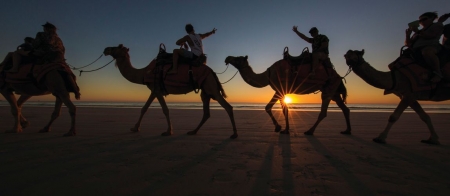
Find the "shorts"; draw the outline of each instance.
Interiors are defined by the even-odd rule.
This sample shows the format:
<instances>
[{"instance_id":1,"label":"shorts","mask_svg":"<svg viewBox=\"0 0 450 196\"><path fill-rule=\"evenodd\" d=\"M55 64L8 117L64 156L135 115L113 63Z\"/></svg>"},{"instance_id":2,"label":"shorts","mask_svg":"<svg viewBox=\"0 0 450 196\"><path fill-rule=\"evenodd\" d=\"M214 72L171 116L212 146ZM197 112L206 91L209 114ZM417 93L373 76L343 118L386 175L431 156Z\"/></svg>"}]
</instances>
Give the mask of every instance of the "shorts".
<instances>
[{"instance_id":1,"label":"shorts","mask_svg":"<svg viewBox=\"0 0 450 196\"><path fill-rule=\"evenodd\" d=\"M193 59L197 59L195 58L199 57L190 51L186 50L183 49L183 51L181 55L182 56L186 58Z\"/></svg>"}]
</instances>

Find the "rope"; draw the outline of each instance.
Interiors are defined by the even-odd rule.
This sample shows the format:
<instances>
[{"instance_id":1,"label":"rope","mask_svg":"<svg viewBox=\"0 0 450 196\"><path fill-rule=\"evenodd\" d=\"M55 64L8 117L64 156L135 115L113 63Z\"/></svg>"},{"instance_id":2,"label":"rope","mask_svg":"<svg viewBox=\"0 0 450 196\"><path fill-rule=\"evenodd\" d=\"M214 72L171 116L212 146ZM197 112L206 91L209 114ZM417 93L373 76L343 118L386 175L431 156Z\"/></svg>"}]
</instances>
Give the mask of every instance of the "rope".
<instances>
[{"instance_id":1,"label":"rope","mask_svg":"<svg viewBox=\"0 0 450 196\"><path fill-rule=\"evenodd\" d=\"M102 53L96 60L89 64L85 66L79 67L78 68L71 65L67 63L72 70L76 70L81 69L87 67L91 65L100 59L103 55Z\"/></svg>"},{"instance_id":2,"label":"rope","mask_svg":"<svg viewBox=\"0 0 450 196\"><path fill-rule=\"evenodd\" d=\"M352 68L350 66L349 69L348 69L346 74L342 77L341 77L344 81L346 84L346 81L345 77L351 73L352 72Z\"/></svg>"},{"instance_id":3,"label":"rope","mask_svg":"<svg viewBox=\"0 0 450 196\"><path fill-rule=\"evenodd\" d=\"M85 70L80 70L80 72L79 76L81 76L82 72L92 72L97 71L105 67L115 60L114 58L113 60L112 60L105 65L99 68L93 70L83 71Z\"/></svg>"},{"instance_id":4,"label":"rope","mask_svg":"<svg viewBox=\"0 0 450 196\"><path fill-rule=\"evenodd\" d=\"M229 66L229 65L230 64L226 65L226 69L222 72L219 73L215 72L213 72L217 74L221 74L225 73Z\"/></svg>"},{"instance_id":5,"label":"rope","mask_svg":"<svg viewBox=\"0 0 450 196\"><path fill-rule=\"evenodd\" d=\"M239 71L236 71L236 72L230 79L225 82L221 83L222 84L228 83L230 81L236 76Z\"/></svg>"}]
</instances>

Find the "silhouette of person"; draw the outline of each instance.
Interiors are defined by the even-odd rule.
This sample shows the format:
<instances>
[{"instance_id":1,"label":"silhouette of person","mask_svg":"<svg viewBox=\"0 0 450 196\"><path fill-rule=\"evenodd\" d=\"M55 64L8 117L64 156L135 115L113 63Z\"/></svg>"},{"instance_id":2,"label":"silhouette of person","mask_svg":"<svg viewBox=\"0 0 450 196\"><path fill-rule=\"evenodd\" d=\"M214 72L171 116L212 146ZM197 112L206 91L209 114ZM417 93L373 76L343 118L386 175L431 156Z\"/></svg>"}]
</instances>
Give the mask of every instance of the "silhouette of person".
<instances>
[{"instance_id":1,"label":"silhouette of person","mask_svg":"<svg viewBox=\"0 0 450 196\"><path fill-rule=\"evenodd\" d=\"M33 43L33 49L32 53L37 59L37 64L56 63L65 62L65 48L62 41L56 32L57 27L48 22L43 25L43 32L38 32L35 39Z\"/></svg>"},{"instance_id":2,"label":"silhouette of person","mask_svg":"<svg viewBox=\"0 0 450 196\"><path fill-rule=\"evenodd\" d=\"M411 27L405 30L406 36L405 44L414 51L420 51L422 55L428 66L432 69L434 74L430 81L434 83L439 82L443 77L440 69L439 60L437 54L441 49L441 45L439 42L441 36L443 32L443 26L441 22L433 23L438 17L437 12L427 12L419 16L419 22L422 27L423 28L419 30L417 26ZM413 36L411 37L411 32L414 32Z\"/></svg>"},{"instance_id":3,"label":"silhouette of person","mask_svg":"<svg viewBox=\"0 0 450 196\"><path fill-rule=\"evenodd\" d=\"M202 39L208 37L213 34L218 30L214 28L212 31L202 34L196 34L194 28L191 24L186 24L185 29L188 34L178 40L177 39L176 45L182 46L185 48L175 49L173 51L173 65L172 69L167 73L170 74L175 74L177 73L178 61L179 56L182 56L189 59L194 60L204 54L203 52L203 48ZM189 48L190 46L190 51L188 50Z\"/></svg>"},{"instance_id":4,"label":"silhouette of person","mask_svg":"<svg viewBox=\"0 0 450 196\"><path fill-rule=\"evenodd\" d=\"M327 60L328 58L329 52L328 48L329 44L329 40L327 36L321 34L320 35L318 30L316 27L312 27L309 32L311 34L312 38L308 37L302 33L298 31L297 26L293 26L293 31L301 38L307 42L312 44L312 67L310 75L313 76L315 75L315 71L318 67L320 63Z\"/></svg>"},{"instance_id":5,"label":"silhouette of person","mask_svg":"<svg viewBox=\"0 0 450 196\"><path fill-rule=\"evenodd\" d=\"M0 65L1 68L12 61L12 67L6 72L17 72L18 68L21 63L31 63L32 61L32 57L27 54L32 50L32 43L35 39L31 37L26 37L23 44L19 45L14 52L9 52Z\"/></svg>"}]
</instances>

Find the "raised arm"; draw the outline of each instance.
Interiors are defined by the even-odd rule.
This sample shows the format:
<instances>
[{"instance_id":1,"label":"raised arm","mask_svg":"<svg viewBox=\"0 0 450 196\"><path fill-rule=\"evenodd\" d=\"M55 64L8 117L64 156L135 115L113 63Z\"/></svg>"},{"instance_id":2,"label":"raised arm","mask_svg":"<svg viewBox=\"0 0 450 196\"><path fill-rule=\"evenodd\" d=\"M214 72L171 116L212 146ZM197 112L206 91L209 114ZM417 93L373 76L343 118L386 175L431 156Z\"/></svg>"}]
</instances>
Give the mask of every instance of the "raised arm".
<instances>
[{"instance_id":1,"label":"raised arm","mask_svg":"<svg viewBox=\"0 0 450 196\"><path fill-rule=\"evenodd\" d=\"M441 23L445 22L450 16L450 13L446 13L448 14L445 14L440 17L439 16L438 22Z\"/></svg>"},{"instance_id":2,"label":"raised arm","mask_svg":"<svg viewBox=\"0 0 450 196\"><path fill-rule=\"evenodd\" d=\"M310 38L306 36L297 30L297 26L293 26L293 31L301 38L307 42L310 43Z\"/></svg>"},{"instance_id":3,"label":"raised arm","mask_svg":"<svg viewBox=\"0 0 450 196\"><path fill-rule=\"evenodd\" d=\"M210 35L215 34L215 32L218 30L215 28L213 28L213 30L209 32L203 34L199 34L202 39L203 39L210 36Z\"/></svg>"}]
</instances>

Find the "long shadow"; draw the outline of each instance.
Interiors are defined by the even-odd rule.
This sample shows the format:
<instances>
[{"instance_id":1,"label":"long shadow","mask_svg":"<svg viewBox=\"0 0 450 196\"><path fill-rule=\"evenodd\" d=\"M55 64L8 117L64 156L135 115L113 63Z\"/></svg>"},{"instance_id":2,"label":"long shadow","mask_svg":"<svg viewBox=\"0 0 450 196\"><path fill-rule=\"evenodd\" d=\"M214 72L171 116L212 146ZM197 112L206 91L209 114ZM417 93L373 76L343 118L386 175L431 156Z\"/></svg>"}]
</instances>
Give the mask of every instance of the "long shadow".
<instances>
[{"instance_id":1,"label":"long shadow","mask_svg":"<svg viewBox=\"0 0 450 196\"><path fill-rule=\"evenodd\" d=\"M256 171L258 172L257 175L256 179L250 194L248 195L270 195L270 192L267 191L267 189L261 187L267 187L268 181L267 183L267 179L270 179L271 175L272 168L273 162L274 148L275 144L271 141L267 150L266 156L264 157L264 161L260 168Z\"/></svg>"},{"instance_id":2,"label":"long shadow","mask_svg":"<svg viewBox=\"0 0 450 196\"><path fill-rule=\"evenodd\" d=\"M352 189L353 189L355 193L359 195L368 196L375 195L372 191L355 176L351 173L349 171L350 169L345 168L347 164L344 162L338 159L318 140L315 137L307 136L307 139L315 149L316 151L324 156L338 172Z\"/></svg>"},{"instance_id":3,"label":"long shadow","mask_svg":"<svg viewBox=\"0 0 450 196\"><path fill-rule=\"evenodd\" d=\"M440 177L444 180L448 180L448 176L450 176L450 169L448 165L440 163L434 160L400 148L396 146L388 144L379 144L372 141L368 141L361 138L354 136L348 137L360 143L371 147L383 153L392 155L393 156L402 158L406 161L411 162L418 165L424 166L426 167L420 167ZM419 145L424 145L425 148L428 144L418 144ZM429 147L435 147L433 146L427 146ZM439 148L442 146L438 146Z\"/></svg>"},{"instance_id":4,"label":"long shadow","mask_svg":"<svg viewBox=\"0 0 450 196\"><path fill-rule=\"evenodd\" d=\"M172 142L188 137L185 133L182 135L172 136L168 137L158 136L149 137L145 138L141 138L141 140L145 139L147 141L141 145L139 150L134 150L137 148L133 146L133 149L128 149L130 144L135 143L137 140L129 140L122 142L117 142L105 148L99 148L94 150L87 153L78 153L71 155L63 157L57 157L53 160L49 160L44 163L29 165L26 170L21 167L16 170L9 170L5 172L1 172L0 176L5 176L14 175L18 173L26 173L28 169L31 171L35 170L50 171L54 171L51 167L55 165L59 165L80 159L84 160L88 160L92 157L98 156L99 153L104 152L110 152L123 151L120 153L113 153L108 156L118 157L122 157L126 156L130 154L130 150L134 153L138 153L156 147L169 144ZM91 159L96 161L89 161L85 163L81 164L77 164L76 167L66 168L72 172L87 170L90 168L96 167L99 165L104 164L104 159L98 159ZM35 182L44 182L46 183L62 179L69 174L64 172L60 172L52 175L50 180L48 174L44 174L38 178L30 179L28 180ZM19 190L24 184L31 183L24 179L22 182L8 187L9 190ZM150 141L155 141L149 145Z\"/></svg>"},{"instance_id":5,"label":"long shadow","mask_svg":"<svg viewBox=\"0 0 450 196\"><path fill-rule=\"evenodd\" d=\"M168 188L165 186L160 186L163 184L169 182L174 182L178 178L185 176L186 173L200 163L206 160L211 157L222 149L223 149L233 140L229 139L224 139L219 145L215 145L214 149L211 149L197 156L188 163L184 162L180 163L169 168L148 174L144 175L143 179L150 179L155 176L164 176L164 180L158 179L152 181L148 181L150 185L144 189L135 194L138 195L150 195L148 194L163 188ZM169 172L176 175L166 175L168 170Z\"/></svg>"},{"instance_id":6,"label":"long shadow","mask_svg":"<svg viewBox=\"0 0 450 196\"><path fill-rule=\"evenodd\" d=\"M279 143L281 146L282 150L282 154L283 160L282 164L285 171L283 171L283 190L288 190L292 190L290 195L297 195L295 194L293 179L293 173L289 171L292 165L291 160L292 156L291 145L291 137L288 135L279 134ZM285 193L282 195L288 195L283 191Z\"/></svg>"}]
</instances>

